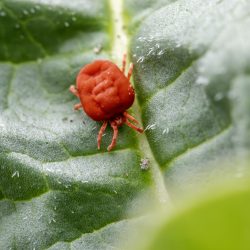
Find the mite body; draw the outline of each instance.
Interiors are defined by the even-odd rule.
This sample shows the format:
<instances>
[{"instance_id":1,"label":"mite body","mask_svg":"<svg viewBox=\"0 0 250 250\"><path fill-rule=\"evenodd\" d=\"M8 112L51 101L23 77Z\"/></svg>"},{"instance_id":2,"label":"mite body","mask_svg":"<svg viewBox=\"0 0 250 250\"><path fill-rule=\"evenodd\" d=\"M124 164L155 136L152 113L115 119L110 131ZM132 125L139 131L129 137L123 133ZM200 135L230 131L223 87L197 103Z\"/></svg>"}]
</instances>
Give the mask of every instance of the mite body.
<instances>
[{"instance_id":1,"label":"mite body","mask_svg":"<svg viewBox=\"0 0 250 250\"><path fill-rule=\"evenodd\" d=\"M126 112L127 109L132 106L135 96L134 89L130 83L130 79L133 69L133 64L130 64L128 75L125 77L126 57L124 54L122 70L120 70L117 65L107 60L97 60L87 65L81 69L77 77L76 86L70 86L70 91L80 99L80 102L73 107L77 110L83 108L87 115L96 121L102 121L103 124L98 134L97 145L100 150L101 138L109 122L113 130L113 136L112 141L108 148L108 151L112 150L115 146L118 135L118 127L125 123L126 124L138 132L142 133L144 131L130 122L131 121L138 124L137 120Z\"/></svg>"}]
</instances>

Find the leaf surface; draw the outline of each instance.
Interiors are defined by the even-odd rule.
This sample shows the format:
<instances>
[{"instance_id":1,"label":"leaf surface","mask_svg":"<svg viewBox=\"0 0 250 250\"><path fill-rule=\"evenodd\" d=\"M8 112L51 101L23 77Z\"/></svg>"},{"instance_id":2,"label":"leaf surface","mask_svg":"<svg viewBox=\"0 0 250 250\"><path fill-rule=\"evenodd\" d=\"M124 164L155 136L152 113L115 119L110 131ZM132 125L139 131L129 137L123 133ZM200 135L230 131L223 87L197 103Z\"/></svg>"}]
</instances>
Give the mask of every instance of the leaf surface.
<instances>
[{"instance_id":1,"label":"leaf surface","mask_svg":"<svg viewBox=\"0 0 250 250\"><path fill-rule=\"evenodd\" d=\"M135 64L135 79L144 125L149 127L146 133L150 146L163 174L167 188L174 198L184 195L191 190L196 188L198 184L206 183L218 175L222 176L227 175L234 178L238 175L244 175L244 169L239 169L233 164L227 164L238 158L243 159L249 156L249 146L250 124L249 115L250 105L248 95L250 89L249 72L250 59L249 54L249 37L248 26L250 21L249 14L249 3L234 1L177 1L152 13L148 18L143 21L132 43L132 57Z\"/></svg>"},{"instance_id":2,"label":"leaf surface","mask_svg":"<svg viewBox=\"0 0 250 250\"><path fill-rule=\"evenodd\" d=\"M125 1L122 9L119 1L77 0L68 1L0 0L0 160L0 249L102 249L119 248L117 241L118 235L122 237L140 215L138 211L143 205L136 197L143 195L149 203L164 202L169 205L169 196L176 201L217 177L237 178L246 174L247 168L244 164L234 164L235 159L245 160L248 156L250 144L250 102L248 96L250 89L249 67L250 63L249 46L250 5L247 1L210 1L206 0L178 1L161 0L157 1ZM141 120L146 130L144 135L137 134L126 126L119 128L119 136L116 148L109 154L106 149L112 139L112 130L108 128L103 139L101 152L97 150L96 137L101 124L93 121L82 112L73 111L73 106L78 101L68 90L82 66L98 58L111 59L121 66L120 58L127 48L123 39L130 43L130 57L134 64L134 82L138 101L130 111ZM149 159L150 171L141 171L141 159ZM136 211L131 215L126 212L132 208Z\"/></svg>"},{"instance_id":3,"label":"leaf surface","mask_svg":"<svg viewBox=\"0 0 250 250\"><path fill-rule=\"evenodd\" d=\"M96 137L101 124L96 123L81 112L73 112L73 105L78 101L68 90L69 86L75 83L76 75L82 66L98 58L109 58L112 46L112 27L111 10L108 1L28 1L1 1L0 45L0 74L1 78L0 91L0 165L1 169L0 182L1 199L0 204L1 217L0 230L0 249L40 249L62 247L78 249L87 245L93 249L99 244L100 249L111 247L123 225L122 221L130 218L125 213L128 207L136 206L134 199L151 184L150 174L140 170L140 153L135 133L126 127L121 128L116 149L109 154L106 150L112 138L111 129L108 129L103 140L101 152L97 151ZM100 242L99 238L106 237L110 230L116 232L116 236L110 237L110 242ZM94 49L102 46L100 55L95 54Z\"/></svg>"}]
</instances>

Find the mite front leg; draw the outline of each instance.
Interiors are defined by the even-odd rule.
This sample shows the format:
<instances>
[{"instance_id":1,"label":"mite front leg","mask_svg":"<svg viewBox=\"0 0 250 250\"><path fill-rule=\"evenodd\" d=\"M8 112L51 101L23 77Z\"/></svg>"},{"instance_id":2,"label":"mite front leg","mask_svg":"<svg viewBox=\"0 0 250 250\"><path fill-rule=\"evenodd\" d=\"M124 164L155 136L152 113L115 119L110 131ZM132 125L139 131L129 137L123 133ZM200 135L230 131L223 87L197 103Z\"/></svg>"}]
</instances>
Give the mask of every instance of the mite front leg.
<instances>
[{"instance_id":1,"label":"mite front leg","mask_svg":"<svg viewBox=\"0 0 250 250\"><path fill-rule=\"evenodd\" d=\"M123 54L122 67L122 72L125 73L126 63L126 53Z\"/></svg>"},{"instance_id":2,"label":"mite front leg","mask_svg":"<svg viewBox=\"0 0 250 250\"><path fill-rule=\"evenodd\" d=\"M123 115L128 119L136 123L137 124L139 124L139 122L132 116L126 112L124 112Z\"/></svg>"},{"instance_id":3,"label":"mite front leg","mask_svg":"<svg viewBox=\"0 0 250 250\"><path fill-rule=\"evenodd\" d=\"M104 122L99 131L97 141L98 149L100 149L101 142L103 134L107 126L107 121L104 121Z\"/></svg>"},{"instance_id":4,"label":"mite front leg","mask_svg":"<svg viewBox=\"0 0 250 250\"><path fill-rule=\"evenodd\" d=\"M71 85L69 89L69 91L73 93L75 96L79 97L78 91L74 85Z\"/></svg>"},{"instance_id":5,"label":"mite front leg","mask_svg":"<svg viewBox=\"0 0 250 250\"><path fill-rule=\"evenodd\" d=\"M108 151L110 151L115 147L117 138L118 136L118 129L117 125L113 122L111 122L111 126L113 129L113 135L111 144L108 146Z\"/></svg>"},{"instance_id":6,"label":"mite front leg","mask_svg":"<svg viewBox=\"0 0 250 250\"><path fill-rule=\"evenodd\" d=\"M127 80L130 80L133 70L133 63L130 63L130 65L127 78L129 79Z\"/></svg>"},{"instance_id":7,"label":"mite front leg","mask_svg":"<svg viewBox=\"0 0 250 250\"><path fill-rule=\"evenodd\" d=\"M75 111L76 110L78 110L82 108L82 104L80 103L76 104L74 106Z\"/></svg>"},{"instance_id":8,"label":"mite front leg","mask_svg":"<svg viewBox=\"0 0 250 250\"><path fill-rule=\"evenodd\" d=\"M131 123L127 120L126 119L125 124L126 124L133 129L141 133L143 133L144 130L141 128L137 127L133 124Z\"/></svg>"}]
</instances>

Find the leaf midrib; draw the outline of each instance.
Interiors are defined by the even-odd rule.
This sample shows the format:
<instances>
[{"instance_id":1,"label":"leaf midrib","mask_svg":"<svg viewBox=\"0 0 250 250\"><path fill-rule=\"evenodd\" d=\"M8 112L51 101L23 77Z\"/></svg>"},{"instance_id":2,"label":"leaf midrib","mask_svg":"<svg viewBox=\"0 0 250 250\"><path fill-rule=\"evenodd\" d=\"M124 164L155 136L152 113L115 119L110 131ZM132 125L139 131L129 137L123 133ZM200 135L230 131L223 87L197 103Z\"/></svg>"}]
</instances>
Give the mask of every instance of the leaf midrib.
<instances>
[{"instance_id":1,"label":"leaf midrib","mask_svg":"<svg viewBox=\"0 0 250 250\"><path fill-rule=\"evenodd\" d=\"M128 35L123 27L125 27L125 20L126 20L123 7L123 0L109 0L110 8L112 15L112 26L113 34L112 54L118 65L122 64L121 63L123 54L129 50ZM151 149L147 138L145 133L136 135L138 140L140 154L142 158L148 158L150 161L150 167L152 175L153 182L155 187L155 191L159 201L168 207L171 206L171 202L164 181L162 173L160 167L155 158ZM141 118L141 107L140 107L137 99L136 98L133 108L134 113L140 124L143 124Z\"/></svg>"}]
</instances>

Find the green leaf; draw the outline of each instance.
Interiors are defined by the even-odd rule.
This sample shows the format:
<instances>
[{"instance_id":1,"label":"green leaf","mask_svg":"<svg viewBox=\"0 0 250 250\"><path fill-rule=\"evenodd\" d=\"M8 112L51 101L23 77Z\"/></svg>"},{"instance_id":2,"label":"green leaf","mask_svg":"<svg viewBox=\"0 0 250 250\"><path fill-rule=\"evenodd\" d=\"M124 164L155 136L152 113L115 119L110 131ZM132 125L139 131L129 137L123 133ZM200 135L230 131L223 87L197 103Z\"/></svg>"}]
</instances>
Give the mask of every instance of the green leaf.
<instances>
[{"instance_id":1,"label":"green leaf","mask_svg":"<svg viewBox=\"0 0 250 250\"><path fill-rule=\"evenodd\" d=\"M155 249L160 250L166 249L177 250L197 250L201 249L208 250L219 250L223 249L232 250L236 249L243 250L249 249L250 241L248 235L249 229L250 217L248 212L250 207L250 191L249 180L245 181L241 180L241 182L235 183L225 184L221 187L223 190L218 192L218 187L205 194L206 199L202 196L192 204L172 213L171 216L161 215L161 221L155 219L159 225L155 226L156 229L152 232L143 233L148 245L140 246L135 249L151 250Z\"/></svg>"},{"instance_id":2,"label":"green leaf","mask_svg":"<svg viewBox=\"0 0 250 250\"><path fill-rule=\"evenodd\" d=\"M77 249L88 245L94 249L99 238L113 230L117 234L111 237L109 242L99 242L101 249L112 247L119 231L129 223L129 216L125 212L129 206L139 206L133 200L150 186L151 180L150 173L140 170L140 153L135 133L128 128L121 128L116 149L109 154L106 150L112 137L111 129L107 129L107 134L103 139L102 150L97 152L96 137L101 124L94 122L83 113L73 111L73 105L78 101L68 90L70 85L75 83L76 75L82 66L99 57L109 58L113 34L112 27L111 10L108 1L31 1L6 1L0 1L0 61L0 75L1 79L0 90L0 198L0 249L43 249L53 247ZM94 51L95 47L102 47L102 54L96 55Z\"/></svg>"},{"instance_id":3,"label":"green leaf","mask_svg":"<svg viewBox=\"0 0 250 250\"><path fill-rule=\"evenodd\" d=\"M132 42L132 51L131 55L135 64L135 80L144 126L152 125L146 133L150 146L157 161L162 170L167 188L175 200L197 188L198 183L203 184L218 175L227 175L234 179L237 175L244 175L244 169L238 169L235 164L224 164L225 161L231 162L239 157L242 161L249 153L250 139L250 121L249 116L250 104L248 94L250 90L250 79L249 75L250 63L249 48L250 50L248 29L250 21L249 3L236 1L177 1L158 10L144 20Z\"/></svg>"},{"instance_id":4,"label":"green leaf","mask_svg":"<svg viewBox=\"0 0 250 250\"><path fill-rule=\"evenodd\" d=\"M249 42L250 7L248 2L233 0L188 0L126 1L106 0L52 0L0 0L0 194L0 249L101 249L120 248L117 237L126 238L126 232L140 215L146 203L161 203L170 207L169 194L173 201L178 201L195 190L200 189L216 177L226 176L230 179L244 176L248 169L241 164L235 164L234 160L243 162L249 154L250 141L249 94L250 89L249 64ZM119 136L116 148L109 154L106 149L112 138L112 130L108 128L102 142L102 150L97 150L96 137L101 124L93 121L82 112L73 111L73 106L78 100L67 90L75 81L77 74L84 65L98 58L104 58L114 61L120 66L122 55L129 45L130 57L134 64L134 82L138 100L130 111L140 120L146 130L143 135L136 133L126 126L119 128ZM150 161L148 166L142 166L142 159ZM150 167L150 171L142 171L141 167Z\"/></svg>"},{"instance_id":5,"label":"green leaf","mask_svg":"<svg viewBox=\"0 0 250 250\"><path fill-rule=\"evenodd\" d=\"M124 2L125 7L124 15L125 13L125 18L128 24L129 24L129 28L128 31L132 34L135 29L135 27L139 25L142 21L154 11L162 7L175 1L177 0L154 0L156 1L148 0L136 0L138 1L131 0L127 0L125 1Z\"/></svg>"}]
</instances>

